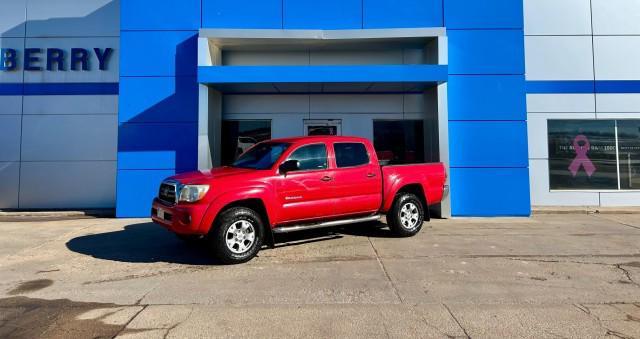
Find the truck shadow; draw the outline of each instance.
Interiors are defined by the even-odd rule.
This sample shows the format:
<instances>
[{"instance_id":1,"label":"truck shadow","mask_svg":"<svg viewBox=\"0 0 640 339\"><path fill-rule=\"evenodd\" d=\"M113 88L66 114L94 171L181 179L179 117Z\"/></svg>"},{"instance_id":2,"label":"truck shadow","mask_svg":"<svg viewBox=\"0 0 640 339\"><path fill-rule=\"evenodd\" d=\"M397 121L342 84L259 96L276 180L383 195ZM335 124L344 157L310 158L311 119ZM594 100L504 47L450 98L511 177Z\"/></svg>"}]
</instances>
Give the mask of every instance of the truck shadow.
<instances>
[{"instance_id":1,"label":"truck shadow","mask_svg":"<svg viewBox=\"0 0 640 339\"><path fill-rule=\"evenodd\" d=\"M208 265L217 264L208 251L204 242L187 243L179 239L172 233L150 222L127 225L122 229L116 231L79 236L68 241L66 245L69 250L96 258L121 262L138 263L147 263L162 262L193 265ZM392 237L385 224L381 223L366 223L350 225L346 227L322 229L277 235L275 247L301 246L308 243L336 240L345 236ZM267 246L262 250L268 250Z\"/></svg>"}]
</instances>

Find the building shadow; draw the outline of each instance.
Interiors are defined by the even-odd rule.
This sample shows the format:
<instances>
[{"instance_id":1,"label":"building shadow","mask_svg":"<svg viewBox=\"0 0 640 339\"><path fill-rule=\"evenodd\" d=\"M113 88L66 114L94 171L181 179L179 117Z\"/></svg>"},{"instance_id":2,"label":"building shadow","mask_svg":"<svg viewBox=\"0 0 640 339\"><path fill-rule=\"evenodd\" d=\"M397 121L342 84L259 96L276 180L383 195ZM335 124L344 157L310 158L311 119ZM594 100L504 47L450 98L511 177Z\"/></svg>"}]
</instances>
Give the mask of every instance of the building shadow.
<instances>
[{"instance_id":1,"label":"building shadow","mask_svg":"<svg viewBox=\"0 0 640 339\"><path fill-rule=\"evenodd\" d=\"M151 222L127 225L121 230L102 233L90 234L77 237L70 240L66 243L67 248L74 252L100 259L120 262L137 263L152 263L161 262L191 265L211 265L218 264L209 251L205 241L195 242L186 242L178 238L169 231ZM383 222L369 222L340 227L296 232L288 234L280 234L275 236L275 248L294 246L302 246L311 243L336 240L348 236L385 238L394 237ZM271 249L265 245L261 251L267 251Z\"/></svg>"}]
</instances>

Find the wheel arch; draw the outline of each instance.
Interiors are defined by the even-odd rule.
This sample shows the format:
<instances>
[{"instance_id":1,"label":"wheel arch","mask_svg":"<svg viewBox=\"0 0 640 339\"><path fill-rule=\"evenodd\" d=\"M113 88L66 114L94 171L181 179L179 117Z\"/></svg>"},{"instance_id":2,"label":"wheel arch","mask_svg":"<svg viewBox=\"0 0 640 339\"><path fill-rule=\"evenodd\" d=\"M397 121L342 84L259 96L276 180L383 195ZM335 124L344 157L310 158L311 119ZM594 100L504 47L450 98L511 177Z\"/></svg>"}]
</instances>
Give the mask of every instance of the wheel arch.
<instances>
[{"instance_id":1,"label":"wheel arch","mask_svg":"<svg viewBox=\"0 0 640 339\"><path fill-rule=\"evenodd\" d=\"M406 193L410 193L416 195L421 202L424 209L425 216L425 220L428 221L430 220L430 211L428 201L422 185L418 183L412 183L404 185L398 189L394 196L392 204L396 201L401 194Z\"/></svg>"},{"instance_id":2,"label":"wheel arch","mask_svg":"<svg viewBox=\"0 0 640 339\"><path fill-rule=\"evenodd\" d=\"M210 228L213 229L214 225L218 222L222 214L226 211L232 208L239 207L243 207L251 209L255 211L261 217L262 221L262 230L265 241L270 245L273 246L274 242L271 227L269 215L267 211L267 207L262 199L253 197L255 198L249 198L233 201L228 203L221 208L211 223Z\"/></svg>"}]
</instances>

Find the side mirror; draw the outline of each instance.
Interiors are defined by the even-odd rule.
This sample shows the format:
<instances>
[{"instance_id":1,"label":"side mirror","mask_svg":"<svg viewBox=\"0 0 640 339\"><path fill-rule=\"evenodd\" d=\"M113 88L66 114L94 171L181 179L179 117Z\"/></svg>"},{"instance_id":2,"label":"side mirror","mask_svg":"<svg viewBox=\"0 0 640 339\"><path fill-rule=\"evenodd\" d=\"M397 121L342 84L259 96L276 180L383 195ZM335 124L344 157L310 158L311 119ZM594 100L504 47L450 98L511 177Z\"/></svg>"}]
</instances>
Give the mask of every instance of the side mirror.
<instances>
[{"instance_id":1,"label":"side mirror","mask_svg":"<svg viewBox=\"0 0 640 339\"><path fill-rule=\"evenodd\" d=\"M279 170L280 174L285 174L289 172L299 170L300 166L299 161L297 160L288 160L284 162L279 166Z\"/></svg>"}]
</instances>

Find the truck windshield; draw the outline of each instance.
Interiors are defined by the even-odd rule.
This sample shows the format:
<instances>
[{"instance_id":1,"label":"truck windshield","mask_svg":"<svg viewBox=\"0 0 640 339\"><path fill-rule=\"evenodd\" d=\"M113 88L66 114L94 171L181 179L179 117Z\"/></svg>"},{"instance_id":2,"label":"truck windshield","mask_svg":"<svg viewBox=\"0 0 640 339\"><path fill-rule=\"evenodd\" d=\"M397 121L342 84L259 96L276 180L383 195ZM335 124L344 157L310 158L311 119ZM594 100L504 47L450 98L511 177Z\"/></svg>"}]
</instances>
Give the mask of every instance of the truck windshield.
<instances>
[{"instance_id":1,"label":"truck windshield","mask_svg":"<svg viewBox=\"0 0 640 339\"><path fill-rule=\"evenodd\" d=\"M262 170L271 168L282 154L291 144L285 143L269 143L264 143L258 144L240 156L231 166L234 167L254 169Z\"/></svg>"}]
</instances>

